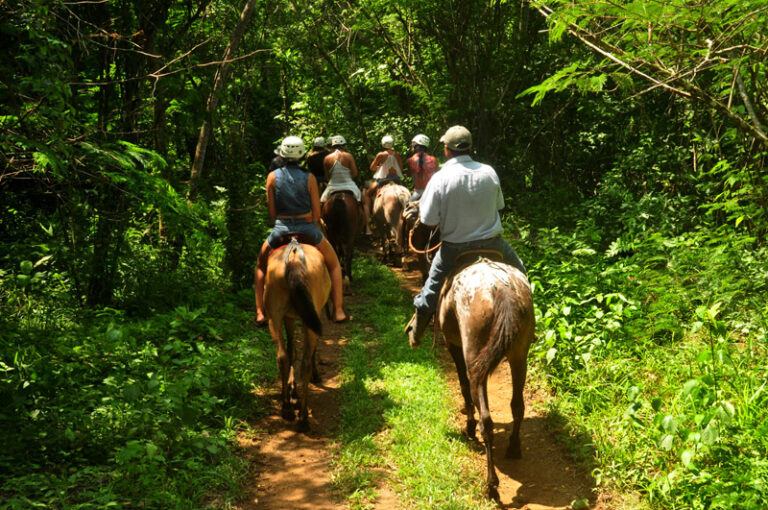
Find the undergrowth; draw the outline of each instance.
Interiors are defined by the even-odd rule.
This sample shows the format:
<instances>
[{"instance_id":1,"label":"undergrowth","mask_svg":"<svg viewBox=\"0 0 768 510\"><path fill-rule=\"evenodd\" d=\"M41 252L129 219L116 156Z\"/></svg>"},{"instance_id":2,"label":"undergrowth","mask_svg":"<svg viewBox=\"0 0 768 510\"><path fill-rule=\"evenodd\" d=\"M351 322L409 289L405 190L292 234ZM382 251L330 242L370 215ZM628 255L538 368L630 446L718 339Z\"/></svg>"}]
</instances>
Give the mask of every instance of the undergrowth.
<instances>
[{"instance_id":1,"label":"undergrowth","mask_svg":"<svg viewBox=\"0 0 768 510\"><path fill-rule=\"evenodd\" d=\"M123 312L109 308L44 329L23 328L5 329L0 360L1 429L0 470L3 474L0 495L4 508L95 508L133 506L152 508L198 508L239 498L246 466L235 453L234 438L241 421L264 411L251 392L254 386L274 379L276 371L269 335L254 336L246 304L250 304L251 292L239 295L210 292L197 298L207 303L197 308L183 307L142 320L126 318Z\"/></svg>"},{"instance_id":2,"label":"undergrowth","mask_svg":"<svg viewBox=\"0 0 768 510\"><path fill-rule=\"evenodd\" d=\"M714 227L690 204L673 196L646 196L615 211L609 225L603 225L589 207L600 207L602 197L584 206L582 217L572 229L530 228L522 241L522 250L534 288L539 340L532 352L533 359L546 367L552 396L550 414L566 421L572 430L587 431L592 441L593 476L602 488L625 494L640 493L642 507L762 509L768 498L768 429L761 418L768 403L765 387L768 314L765 299L768 281L766 248L739 226Z\"/></svg>"}]
</instances>

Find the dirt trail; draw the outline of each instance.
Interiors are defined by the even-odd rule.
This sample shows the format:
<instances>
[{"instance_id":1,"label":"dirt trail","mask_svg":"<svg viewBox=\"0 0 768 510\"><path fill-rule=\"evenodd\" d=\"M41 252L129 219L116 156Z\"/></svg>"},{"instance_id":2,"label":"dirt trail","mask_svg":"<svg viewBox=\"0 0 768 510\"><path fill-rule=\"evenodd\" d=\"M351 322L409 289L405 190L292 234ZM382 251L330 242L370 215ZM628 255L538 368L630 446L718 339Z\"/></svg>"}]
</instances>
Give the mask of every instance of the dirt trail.
<instances>
[{"instance_id":1,"label":"dirt trail","mask_svg":"<svg viewBox=\"0 0 768 510\"><path fill-rule=\"evenodd\" d=\"M512 427L510 404L512 393L511 373L507 364L503 362L488 380L488 395L491 414L494 421L494 458L499 479L500 508L535 510L562 509L570 508L570 503L579 498L589 498L591 510L606 510L602 503L596 503L592 493L593 483L588 473L569 458L563 447L557 443L543 416L535 410L534 399L542 400L543 396L534 396L528 386L525 391L526 413L521 430L521 440L524 458L512 460L504 457ZM463 403L454 364L447 350L438 346L438 352L456 403L457 419L463 428L466 421L465 416L457 414ZM401 280L402 286L415 295L421 288L420 274L415 271L392 268ZM485 452L481 443L475 443L477 472L486 473Z\"/></svg>"},{"instance_id":2,"label":"dirt trail","mask_svg":"<svg viewBox=\"0 0 768 510\"><path fill-rule=\"evenodd\" d=\"M339 408L337 399L339 354L345 341L345 327L326 322L324 338L319 347L320 370L323 383L319 386L310 385L310 433L306 435L295 432L295 425L281 420L279 405L279 382L262 396L271 407L269 416L253 425L256 432L252 437L241 437L241 443L252 466L247 497L236 509L330 509L345 508L344 502L334 499L330 489L329 441L338 420ZM510 398L511 388L509 369L503 364L489 380L488 387L491 410L495 423L495 455L500 483L501 508L535 510L568 508L573 499L590 497L592 509L606 509L602 503L596 503L591 495L592 484L588 473L576 466L554 439L543 418L535 409L530 392L526 392L526 416L522 429L523 459L509 460L503 457L511 426ZM457 415L462 404L454 366L445 349L438 349L456 402ZM421 286L417 271L393 269L401 279L403 287L415 294ZM387 486L380 490L376 508L382 510L397 508L397 498ZM485 463L480 443L475 447L478 472L485 473ZM349 301L356 299L353 295L344 298ZM458 417L459 422L463 425L464 417Z\"/></svg>"},{"instance_id":3,"label":"dirt trail","mask_svg":"<svg viewBox=\"0 0 768 510\"><path fill-rule=\"evenodd\" d=\"M266 393L260 395L270 407L269 416L252 425L256 433L251 437L241 436L240 442L252 467L248 483L247 496L236 509L300 509L327 510L343 508L343 504L334 500L330 488L329 439L338 421L339 411L337 392L339 388L339 355L345 342L343 325L334 324L323 318L324 336L318 346L318 367L322 381L319 385L310 384L308 401L310 409L310 432L306 434L296 432L296 422L287 422L280 416L280 384L278 380Z\"/></svg>"}]
</instances>

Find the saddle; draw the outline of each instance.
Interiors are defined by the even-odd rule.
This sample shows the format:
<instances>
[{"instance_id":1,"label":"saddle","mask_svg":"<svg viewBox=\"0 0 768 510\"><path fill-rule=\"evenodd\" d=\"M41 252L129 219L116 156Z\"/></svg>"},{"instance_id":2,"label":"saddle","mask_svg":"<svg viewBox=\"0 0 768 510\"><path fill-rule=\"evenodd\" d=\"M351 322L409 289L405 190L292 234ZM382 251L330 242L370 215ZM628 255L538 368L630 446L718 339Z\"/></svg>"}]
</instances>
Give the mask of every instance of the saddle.
<instances>
[{"instance_id":1,"label":"saddle","mask_svg":"<svg viewBox=\"0 0 768 510\"><path fill-rule=\"evenodd\" d=\"M340 190L333 191L329 194L329 198L338 195L342 194L347 194L354 198L354 196L353 192L347 189L344 189Z\"/></svg>"},{"instance_id":2,"label":"saddle","mask_svg":"<svg viewBox=\"0 0 768 510\"><path fill-rule=\"evenodd\" d=\"M385 187L392 184L399 184L399 183L393 180L385 180L384 182L380 184L377 181L376 188L375 198L379 196L384 188Z\"/></svg>"},{"instance_id":3,"label":"saddle","mask_svg":"<svg viewBox=\"0 0 768 510\"><path fill-rule=\"evenodd\" d=\"M273 249L273 252L279 248L290 243L292 240L296 239L297 242L301 244L307 244L312 245L308 235L298 232L288 232L280 236L277 240L276 245Z\"/></svg>"},{"instance_id":4,"label":"saddle","mask_svg":"<svg viewBox=\"0 0 768 510\"><path fill-rule=\"evenodd\" d=\"M457 256L454 262L454 266L451 272L448 276L452 278L457 273L468 266L478 261L482 258L485 258L495 262L503 262L503 253L497 250L485 249L476 249L472 250L468 250Z\"/></svg>"}]
</instances>

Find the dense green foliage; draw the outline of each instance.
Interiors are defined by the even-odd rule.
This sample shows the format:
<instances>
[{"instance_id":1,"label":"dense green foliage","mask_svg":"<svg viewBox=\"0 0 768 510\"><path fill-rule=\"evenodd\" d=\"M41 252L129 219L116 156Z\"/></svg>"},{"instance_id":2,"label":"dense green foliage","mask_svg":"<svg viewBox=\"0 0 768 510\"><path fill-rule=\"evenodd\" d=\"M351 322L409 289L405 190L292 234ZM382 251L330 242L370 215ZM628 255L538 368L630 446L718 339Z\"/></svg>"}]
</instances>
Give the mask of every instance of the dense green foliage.
<instances>
[{"instance_id":1,"label":"dense green foliage","mask_svg":"<svg viewBox=\"0 0 768 510\"><path fill-rule=\"evenodd\" d=\"M0 499L20 508L32 505L101 507L130 501L148 506L225 506L238 495L241 467L231 438L243 419L260 411L248 390L275 375L266 335L248 332L251 279L256 251L268 229L262 184L276 142L289 133L305 136L344 134L364 176L382 134L393 134L401 151L418 131L429 135L439 155L438 135L449 125L461 122L474 132L477 158L496 166L510 204L503 220L535 283L539 328L534 358L547 369L552 413L594 444L574 452L594 469L601 490L637 495L641 505L694 508L759 508L768 497L767 431L760 417L765 406L768 197L766 174L768 107L765 60L767 7L759 0L640 1L416 2L405 0L245 2L241 0L64 2L60 0L9 0L0 4L0 469ZM235 31L244 7L254 7L241 39ZM347 390L371 391L351 368ZM222 55L237 40L237 49L223 74ZM370 345L354 345L348 356L368 357ZM210 139L200 140L203 122L213 125ZM193 179L190 170L197 157L204 171ZM200 187L187 201L190 179ZM195 149L202 141L207 148L204 161Z\"/></svg>"}]
</instances>

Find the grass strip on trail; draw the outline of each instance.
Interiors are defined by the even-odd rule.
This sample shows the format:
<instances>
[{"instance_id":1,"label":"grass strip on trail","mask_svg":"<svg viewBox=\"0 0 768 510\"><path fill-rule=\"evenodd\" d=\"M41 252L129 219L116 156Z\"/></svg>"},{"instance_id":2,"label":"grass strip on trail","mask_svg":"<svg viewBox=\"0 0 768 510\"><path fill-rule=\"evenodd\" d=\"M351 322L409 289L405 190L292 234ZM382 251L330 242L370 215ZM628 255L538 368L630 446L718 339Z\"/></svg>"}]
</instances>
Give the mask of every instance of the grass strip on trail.
<instances>
[{"instance_id":1,"label":"grass strip on trail","mask_svg":"<svg viewBox=\"0 0 768 510\"><path fill-rule=\"evenodd\" d=\"M401 503L413 508L478 508L485 503L481 493L484 481L482 475L472 470L470 456L477 455L462 438L444 373L437 360L429 332L421 349L411 350L403 329L412 311L411 300L393 273L372 259L360 257L355 262L355 291L360 297L353 311L357 321L351 323L347 345L342 356L341 391L342 418L338 435L338 453L335 457L334 484L354 509L372 506L380 486L389 486Z\"/></svg>"}]
</instances>

